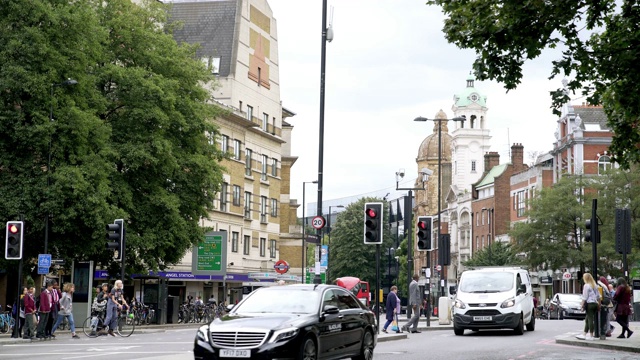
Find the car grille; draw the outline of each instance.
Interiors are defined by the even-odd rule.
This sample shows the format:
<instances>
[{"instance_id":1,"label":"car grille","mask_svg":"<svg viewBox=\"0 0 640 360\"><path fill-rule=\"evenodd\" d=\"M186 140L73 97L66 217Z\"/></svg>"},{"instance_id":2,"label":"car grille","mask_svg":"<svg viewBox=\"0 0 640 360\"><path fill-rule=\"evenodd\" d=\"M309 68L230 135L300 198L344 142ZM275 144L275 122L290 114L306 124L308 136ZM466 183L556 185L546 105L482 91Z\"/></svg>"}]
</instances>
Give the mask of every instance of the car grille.
<instances>
[{"instance_id":1,"label":"car grille","mask_svg":"<svg viewBox=\"0 0 640 360\"><path fill-rule=\"evenodd\" d=\"M231 331L227 332L210 332L211 343L219 347L224 348L249 349L258 347L265 341L267 334L266 332L252 332Z\"/></svg>"},{"instance_id":2,"label":"car grille","mask_svg":"<svg viewBox=\"0 0 640 360\"><path fill-rule=\"evenodd\" d=\"M493 307L497 306L497 303L472 303L474 304L469 304L470 307Z\"/></svg>"},{"instance_id":3,"label":"car grille","mask_svg":"<svg viewBox=\"0 0 640 360\"><path fill-rule=\"evenodd\" d=\"M493 316L502 314L497 310L487 309L485 310L473 310L467 311L466 315L473 316Z\"/></svg>"}]
</instances>

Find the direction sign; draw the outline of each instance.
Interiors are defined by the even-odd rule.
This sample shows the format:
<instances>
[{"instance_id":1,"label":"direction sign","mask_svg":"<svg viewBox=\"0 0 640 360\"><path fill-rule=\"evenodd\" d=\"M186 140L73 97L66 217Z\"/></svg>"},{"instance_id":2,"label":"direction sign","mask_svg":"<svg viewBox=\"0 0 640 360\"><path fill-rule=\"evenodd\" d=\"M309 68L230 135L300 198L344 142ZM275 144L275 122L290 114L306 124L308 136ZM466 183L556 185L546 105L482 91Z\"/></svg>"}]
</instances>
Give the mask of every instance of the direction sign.
<instances>
[{"instance_id":1,"label":"direction sign","mask_svg":"<svg viewBox=\"0 0 640 360\"><path fill-rule=\"evenodd\" d=\"M51 254L39 254L38 257L38 266L41 267L47 267L47 268L51 266L51 261L52 257Z\"/></svg>"},{"instance_id":2,"label":"direction sign","mask_svg":"<svg viewBox=\"0 0 640 360\"><path fill-rule=\"evenodd\" d=\"M280 274L285 274L289 269L289 265L286 261L282 260L279 260L275 263L274 267L275 271Z\"/></svg>"},{"instance_id":3,"label":"direction sign","mask_svg":"<svg viewBox=\"0 0 640 360\"><path fill-rule=\"evenodd\" d=\"M205 234L204 239L194 247L192 261L192 273L198 275L225 275L227 266L226 261L226 251L227 237L226 232L221 232L213 231Z\"/></svg>"},{"instance_id":4,"label":"direction sign","mask_svg":"<svg viewBox=\"0 0 640 360\"><path fill-rule=\"evenodd\" d=\"M49 273L49 267L43 267L39 266L38 269L38 274L41 275L45 275Z\"/></svg>"},{"instance_id":5,"label":"direction sign","mask_svg":"<svg viewBox=\"0 0 640 360\"><path fill-rule=\"evenodd\" d=\"M326 222L325 218L322 216L315 216L312 220L312 224L313 228L318 230L323 228L325 226Z\"/></svg>"}]
</instances>

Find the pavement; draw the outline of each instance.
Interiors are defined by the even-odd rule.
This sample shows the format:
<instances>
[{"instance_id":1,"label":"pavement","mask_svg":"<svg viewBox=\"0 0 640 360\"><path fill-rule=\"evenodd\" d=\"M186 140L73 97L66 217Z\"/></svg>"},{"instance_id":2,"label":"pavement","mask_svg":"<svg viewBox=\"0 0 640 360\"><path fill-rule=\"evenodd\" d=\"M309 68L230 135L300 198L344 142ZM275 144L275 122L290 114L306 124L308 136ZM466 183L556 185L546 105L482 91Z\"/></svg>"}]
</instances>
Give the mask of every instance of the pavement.
<instances>
[{"instance_id":1,"label":"pavement","mask_svg":"<svg viewBox=\"0 0 640 360\"><path fill-rule=\"evenodd\" d=\"M556 343L561 344L586 347L620 351L635 353L640 353L640 322L630 322L629 328L635 333L629 338L620 339L616 337L621 334L621 328L617 323L613 322L611 323L616 327L611 337L606 337L605 340L593 340L589 341L576 339L575 335L583 334L581 332L571 335L564 334L556 337Z\"/></svg>"}]
</instances>

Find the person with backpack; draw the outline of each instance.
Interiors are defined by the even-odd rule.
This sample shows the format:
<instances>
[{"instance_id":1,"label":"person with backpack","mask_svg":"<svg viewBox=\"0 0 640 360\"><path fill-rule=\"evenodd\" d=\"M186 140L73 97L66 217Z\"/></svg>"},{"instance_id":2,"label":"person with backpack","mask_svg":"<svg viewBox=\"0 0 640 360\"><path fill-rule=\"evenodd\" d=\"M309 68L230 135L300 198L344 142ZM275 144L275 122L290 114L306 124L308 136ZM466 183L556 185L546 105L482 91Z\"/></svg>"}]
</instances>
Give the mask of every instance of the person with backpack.
<instances>
[{"instance_id":1,"label":"person with backpack","mask_svg":"<svg viewBox=\"0 0 640 360\"><path fill-rule=\"evenodd\" d=\"M602 300L601 300L600 323L600 339L604 340L612 334L613 327L610 323L611 317L613 310L613 302L611 294L609 290L609 284L607 280L604 276L601 276L597 282Z\"/></svg>"}]
</instances>

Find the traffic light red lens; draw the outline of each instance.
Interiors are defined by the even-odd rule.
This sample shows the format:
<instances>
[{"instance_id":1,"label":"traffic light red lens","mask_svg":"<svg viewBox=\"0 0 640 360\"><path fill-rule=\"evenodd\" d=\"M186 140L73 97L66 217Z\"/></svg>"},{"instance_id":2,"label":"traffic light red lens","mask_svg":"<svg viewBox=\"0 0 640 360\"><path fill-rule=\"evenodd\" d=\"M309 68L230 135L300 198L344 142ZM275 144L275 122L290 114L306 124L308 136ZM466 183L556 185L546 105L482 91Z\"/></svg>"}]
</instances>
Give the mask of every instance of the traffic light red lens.
<instances>
[{"instance_id":1,"label":"traffic light red lens","mask_svg":"<svg viewBox=\"0 0 640 360\"><path fill-rule=\"evenodd\" d=\"M423 230L426 229L426 223L422 221L421 221L419 222L418 223L418 227Z\"/></svg>"},{"instance_id":2,"label":"traffic light red lens","mask_svg":"<svg viewBox=\"0 0 640 360\"><path fill-rule=\"evenodd\" d=\"M13 234L17 234L19 231L18 226L12 224L12 225L9 226L9 232Z\"/></svg>"},{"instance_id":3,"label":"traffic light red lens","mask_svg":"<svg viewBox=\"0 0 640 360\"><path fill-rule=\"evenodd\" d=\"M368 217L372 218L376 218L377 217L377 213L375 209L369 208L366 212Z\"/></svg>"}]
</instances>

